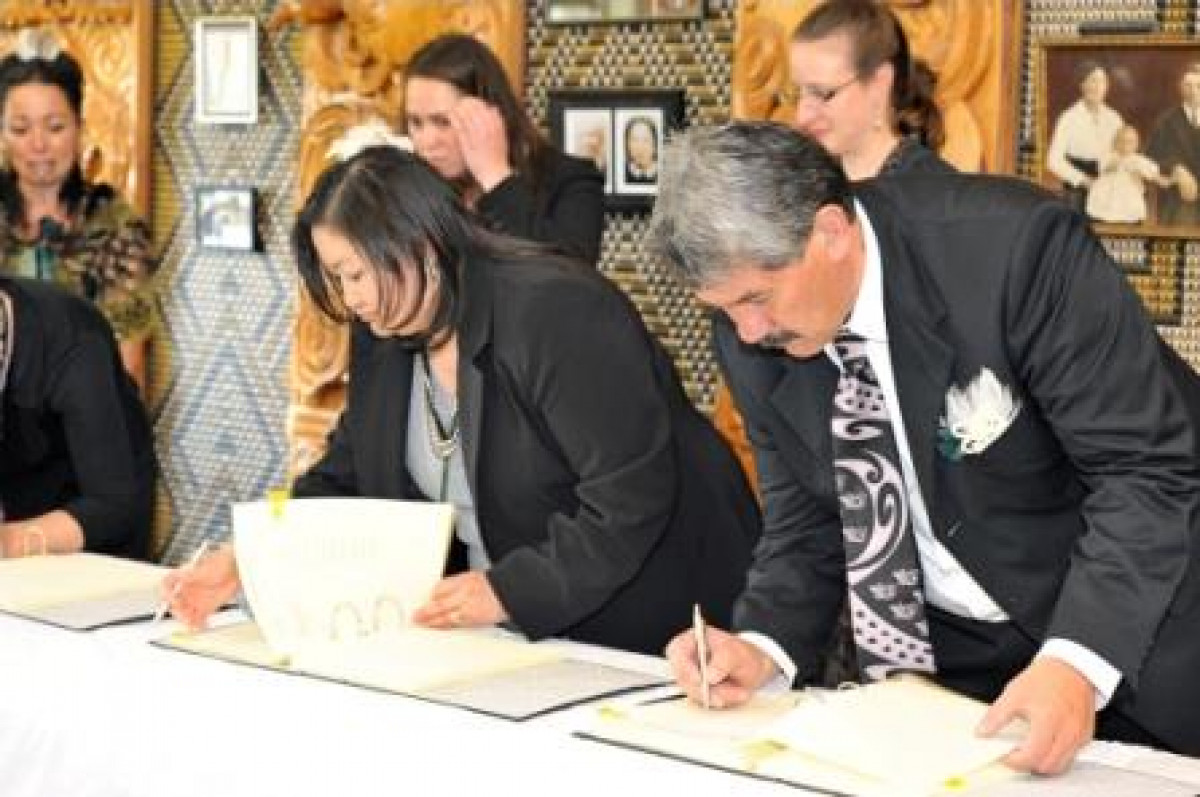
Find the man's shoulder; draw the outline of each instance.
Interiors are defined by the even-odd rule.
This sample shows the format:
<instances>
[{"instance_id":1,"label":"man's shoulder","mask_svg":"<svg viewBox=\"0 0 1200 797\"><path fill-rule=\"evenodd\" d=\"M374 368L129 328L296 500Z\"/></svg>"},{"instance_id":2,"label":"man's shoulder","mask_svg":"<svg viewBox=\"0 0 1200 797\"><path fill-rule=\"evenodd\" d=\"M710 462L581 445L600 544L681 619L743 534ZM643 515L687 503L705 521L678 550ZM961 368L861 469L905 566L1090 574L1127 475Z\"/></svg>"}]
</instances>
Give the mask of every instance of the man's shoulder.
<instances>
[{"instance_id":1,"label":"man's shoulder","mask_svg":"<svg viewBox=\"0 0 1200 797\"><path fill-rule=\"evenodd\" d=\"M940 224L947 222L962 222L975 219L985 222L1047 210L1070 212L1061 199L1029 181L1009 176L968 173L905 172L861 184L855 190L870 214L872 208L888 216L903 218L910 223Z\"/></svg>"}]
</instances>

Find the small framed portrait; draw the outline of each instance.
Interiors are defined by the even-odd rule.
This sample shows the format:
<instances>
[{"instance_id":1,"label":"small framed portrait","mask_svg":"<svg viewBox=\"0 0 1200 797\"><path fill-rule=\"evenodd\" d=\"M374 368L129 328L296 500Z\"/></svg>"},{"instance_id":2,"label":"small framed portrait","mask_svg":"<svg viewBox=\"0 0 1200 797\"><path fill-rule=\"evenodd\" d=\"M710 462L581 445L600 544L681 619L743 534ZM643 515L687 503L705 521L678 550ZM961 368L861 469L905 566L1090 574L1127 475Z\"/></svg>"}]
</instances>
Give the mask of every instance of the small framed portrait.
<instances>
[{"instance_id":1,"label":"small framed portrait","mask_svg":"<svg viewBox=\"0 0 1200 797\"><path fill-rule=\"evenodd\" d=\"M606 203L610 210L642 212L649 210L658 191L659 160L663 145L670 132L683 126L684 96L680 90L647 91L567 91L552 93L550 97L550 121L553 138L564 152L592 160L605 176Z\"/></svg>"},{"instance_id":2,"label":"small framed portrait","mask_svg":"<svg viewBox=\"0 0 1200 797\"><path fill-rule=\"evenodd\" d=\"M228 17L207 17L196 20L194 45L195 57L195 121L206 124L255 124L258 114L258 35L256 18L251 16L232 16Z\"/></svg>"},{"instance_id":3,"label":"small framed portrait","mask_svg":"<svg viewBox=\"0 0 1200 797\"><path fill-rule=\"evenodd\" d=\"M240 186L201 186L196 189L196 222L197 240L200 247L207 249L248 252L257 251L257 198L253 188Z\"/></svg>"},{"instance_id":4,"label":"small framed portrait","mask_svg":"<svg viewBox=\"0 0 1200 797\"><path fill-rule=\"evenodd\" d=\"M1164 238L1191 238L1200 233L1200 52L1193 41L1160 35L1110 36L1044 40L1036 43L1034 120L1037 148L1034 170L1040 183L1055 191L1090 218L1098 232L1107 235Z\"/></svg>"},{"instance_id":5,"label":"small framed portrait","mask_svg":"<svg viewBox=\"0 0 1200 797\"><path fill-rule=\"evenodd\" d=\"M619 22L699 19L704 16L705 5L704 0L546 0L547 21L556 24L567 24L583 22Z\"/></svg>"},{"instance_id":6,"label":"small framed portrait","mask_svg":"<svg viewBox=\"0 0 1200 797\"><path fill-rule=\"evenodd\" d=\"M613 115L610 108L572 108L563 110L562 115L563 132L562 137L563 150L569 154L591 160L605 177L605 194L613 194L613 178L611 166L613 159L612 133L613 127Z\"/></svg>"}]
</instances>

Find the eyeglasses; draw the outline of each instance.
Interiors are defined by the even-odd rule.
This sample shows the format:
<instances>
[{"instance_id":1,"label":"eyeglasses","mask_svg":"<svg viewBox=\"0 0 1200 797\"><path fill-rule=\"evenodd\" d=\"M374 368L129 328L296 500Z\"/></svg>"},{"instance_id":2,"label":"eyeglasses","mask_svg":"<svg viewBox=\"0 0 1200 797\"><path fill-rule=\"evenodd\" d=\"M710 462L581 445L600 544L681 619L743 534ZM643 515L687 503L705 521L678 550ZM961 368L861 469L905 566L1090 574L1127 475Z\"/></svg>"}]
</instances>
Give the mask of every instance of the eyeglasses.
<instances>
[{"instance_id":1,"label":"eyeglasses","mask_svg":"<svg viewBox=\"0 0 1200 797\"><path fill-rule=\"evenodd\" d=\"M830 102L842 91L853 83L859 80L858 76L854 75L842 83L831 87L826 87L809 84L787 86L777 94L777 99L781 105L798 105L807 101L812 101L820 105L824 105Z\"/></svg>"}]
</instances>

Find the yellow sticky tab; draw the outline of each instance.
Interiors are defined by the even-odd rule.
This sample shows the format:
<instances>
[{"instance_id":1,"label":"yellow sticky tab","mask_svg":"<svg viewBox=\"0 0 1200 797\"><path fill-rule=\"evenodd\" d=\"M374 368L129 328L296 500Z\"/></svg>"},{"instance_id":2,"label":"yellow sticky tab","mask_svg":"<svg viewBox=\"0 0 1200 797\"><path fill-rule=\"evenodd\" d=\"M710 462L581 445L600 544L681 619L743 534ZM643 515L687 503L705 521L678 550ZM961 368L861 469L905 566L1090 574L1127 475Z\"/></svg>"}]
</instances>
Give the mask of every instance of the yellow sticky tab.
<instances>
[{"instance_id":1,"label":"yellow sticky tab","mask_svg":"<svg viewBox=\"0 0 1200 797\"><path fill-rule=\"evenodd\" d=\"M958 776L954 776L945 780L942 785L945 790L953 792L958 792L965 791L967 787L967 782L965 778Z\"/></svg>"},{"instance_id":2,"label":"yellow sticky tab","mask_svg":"<svg viewBox=\"0 0 1200 797\"><path fill-rule=\"evenodd\" d=\"M276 488L268 491L267 498L270 508L270 513L272 518L278 520L282 518L285 506L290 496L290 491L285 488Z\"/></svg>"},{"instance_id":3,"label":"yellow sticky tab","mask_svg":"<svg viewBox=\"0 0 1200 797\"><path fill-rule=\"evenodd\" d=\"M620 720L626 717L625 712L615 706L608 704L600 706L597 710L598 715L601 719L608 720Z\"/></svg>"},{"instance_id":4,"label":"yellow sticky tab","mask_svg":"<svg viewBox=\"0 0 1200 797\"><path fill-rule=\"evenodd\" d=\"M785 751L787 747L781 743L770 740L762 740L745 744L741 750L746 770L755 772L764 760Z\"/></svg>"}]
</instances>

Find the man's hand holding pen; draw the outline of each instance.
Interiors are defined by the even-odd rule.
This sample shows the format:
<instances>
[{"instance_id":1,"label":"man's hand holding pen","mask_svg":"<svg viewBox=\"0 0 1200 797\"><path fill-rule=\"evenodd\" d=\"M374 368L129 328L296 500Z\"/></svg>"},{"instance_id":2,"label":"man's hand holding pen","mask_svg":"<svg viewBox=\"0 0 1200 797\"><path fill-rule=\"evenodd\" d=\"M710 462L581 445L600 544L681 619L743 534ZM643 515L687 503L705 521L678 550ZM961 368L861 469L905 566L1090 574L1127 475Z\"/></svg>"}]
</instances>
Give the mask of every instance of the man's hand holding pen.
<instances>
[{"instance_id":1,"label":"man's hand holding pen","mask_svg":"<svg viewBox=\"0 0 1200 797\"><path fill-rule=\"evenodd\" d=\"M741 638L710 626L703 629L704 643L707 653L706 673L702 673L696 628L692 628L676 636L668 645L665 652L677 684L696 704L705 705L705 679L708 683L708 706L715 709L735 707L748 701L756 690L771 680L778 671L774 663L761 649Z\"/></svg>"}]
</instances>

